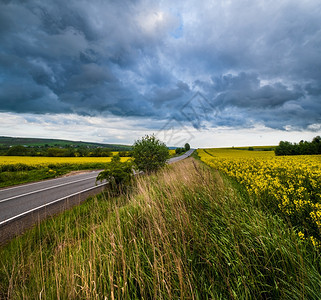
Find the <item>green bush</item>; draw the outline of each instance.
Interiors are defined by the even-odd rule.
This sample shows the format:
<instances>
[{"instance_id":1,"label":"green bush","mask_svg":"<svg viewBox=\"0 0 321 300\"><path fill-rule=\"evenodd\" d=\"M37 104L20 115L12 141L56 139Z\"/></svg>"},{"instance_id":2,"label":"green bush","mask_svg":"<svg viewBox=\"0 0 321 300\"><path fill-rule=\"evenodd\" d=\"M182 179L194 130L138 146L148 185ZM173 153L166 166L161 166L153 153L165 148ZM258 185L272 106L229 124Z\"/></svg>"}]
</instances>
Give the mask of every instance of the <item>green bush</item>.
<instances>
[{"instance_id":1,"label":"green bush","mask_svg":"<svg viewBox=\"0 0 321 300\"><path fill-rule=\"evenodd\" d=\"M133 165L131 161L121 162L119 155L114 155L110 163L108 163L106 169L98 174L96 181L101 181L105 180L108 182L112 192L117 194L125 189L130 186L133 175Z\"/></svg>"},{"instance_id":2,"label":"green bush","mask_svg":"<svg viewBox=\"0 0 321 300\"><path fill-rule=\"evenodd\" d=\"M136 141L133 146L133 155L135 166L140 170L149 173L156 171L165 165L168 158L169 158L169 154L167 146L155 137L154 135L150 136L147 135L141 139Z\"/></svg>"}]
</instances>

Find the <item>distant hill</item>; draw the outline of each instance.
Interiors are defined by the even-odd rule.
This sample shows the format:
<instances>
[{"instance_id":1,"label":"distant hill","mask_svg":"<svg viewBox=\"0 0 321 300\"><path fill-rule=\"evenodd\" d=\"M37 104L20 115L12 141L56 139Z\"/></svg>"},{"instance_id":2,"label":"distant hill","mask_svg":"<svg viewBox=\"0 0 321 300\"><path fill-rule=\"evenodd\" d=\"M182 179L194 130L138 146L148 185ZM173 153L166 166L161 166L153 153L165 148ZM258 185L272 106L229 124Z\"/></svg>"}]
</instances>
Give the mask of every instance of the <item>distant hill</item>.
<instances>
[{"instance_id":1,"label":"distant hill","mask_svg":"<svg viewBox=\"0 0 321 300\"><path fill-rule=\"evenodd\" d=\"M10 137L0 136L0 147L7 147L19 145L33 147L31 146L63 147L68 146L81 147L96 148L100 147L103 148L107 148L111 151L129 151L132 147L129 145L112 144L96 143L78 141L74 141L57 139L32 138Z\"/></svg>"}]
</instances>

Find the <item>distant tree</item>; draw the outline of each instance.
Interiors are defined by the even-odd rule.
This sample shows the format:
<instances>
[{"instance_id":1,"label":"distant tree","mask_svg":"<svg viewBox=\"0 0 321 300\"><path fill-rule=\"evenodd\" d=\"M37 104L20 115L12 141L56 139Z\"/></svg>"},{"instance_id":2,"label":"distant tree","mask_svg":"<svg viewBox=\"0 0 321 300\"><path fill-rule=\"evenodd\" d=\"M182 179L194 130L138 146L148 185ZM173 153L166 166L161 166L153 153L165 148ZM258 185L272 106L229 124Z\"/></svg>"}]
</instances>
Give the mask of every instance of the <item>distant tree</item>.
<instances>
[{"instance_id":1,"label":"distant tree","mask_svg":"<svg viewBox=\"0 0 321 300\"><path fill-rule=\"evenodd\" d=\"M61 157L66 156L66 152L68 152L64 149L54 147L52 148L48 148L47 151L47 156L52 157Z\"/></svg>"},{"instance_id":2,"label":"distant tree","mask_svg":"<svg viewBox=\"0 0 321 300\"><path fill-rule=\"evenodd\" d=\"M113 156L112 152L108 149L105 149L101 152L101 156L104 157L112 157Z\"/></svg>"},{"instance_id":3,"label":"distant tree","mask_svg":"<svg viewBox=\"0 0 321 300\"><path fill-rule=\"evenodd\" d=\"M284 155L291 155L292 149L292 144L290 142L284 141L280 141L279 145L277 146L275 150L275 154L279 156Z\"/></svg>"},{"instance_id":4,"label":"distant tree","mask_svg":"<svg viewBox=\"0 0 321 300\"><path fill-rule=\"evenodd\" d=\"M92 153L92 156L97 157L101 157L102 155L102 148L95 148Z\"/></svg>"},{"instance_id":5,"label":"distant tree","mask_svg":"<svg viewBox=\"0 0 321 300\"><path fill-rule=\"evenodd\" d=\"M75 157L76 155L76 153L74 149L70 147L65 148L67 149L62 149L64 150L63 155L63 156L68 157Z\"/></svg>"},{"instance_id":6,"label":"distant tree","mask_svg":"<svg viewBox=\"0 0 321 300\"><path fill-rule=\"evenodd\" d=\"M153 135L147 135L140 140L135 141L133 148L133 152L134 163L136 167L140 170L148 173L153 172L164 166L166 163L166 161L169 157L169 152L167 146L158 139Z\"/></svg>"},{"instance_id":7,"label":"distant tree","mask_svg":"<svg viewBox=\"0 0 321 300\"><path fill-rule=\"evenodd\" d=\"M301 140L298 144L295 143L293 144L289 142L285 141L281 141L277 147L276 146L275 153L277 155L306 155L321 154L321 140L320 136L316 136L311 142Z\"/></svg>"},{"instance_id":8,"label":"distant tree","mask_svg":"<svg viewBox=\"0 0 321 300\"><path fill-rule=\"evenodd\" d=\"M185 148L185 152L186 151L190 150L190 146L187 142L184 147Z\"/></svg>"},{"instance_id":9,"label":"distant tree","mask_svg":"<svg viewBox=\"0 0 321 300\"><path fill-rule=\"evenodd\" d=\"M315 145L317 154L321 154L321 138L320 136L316 136L313 140L312 143Z\"/></svg>"},{"instance_id":10,"label":"distant tree","mask_svg":"<svg viewBox=\"0 0 321 300\"><path fill-rule=\"evenodd\" d=\"M34 148L29 148L28 151L28 156L37 156L37 153Z\"/></svg>"},{"instance_id":11,"label":"distant tree","mask_svg":"<svg viewBox=\"0 0 321 300\"><path fill-rule=\"evenodd\" d=\"M128 157L129 156L128 153L129 155L128 151L120 151L119 154L120 157Z\"/></svg>"},{"instance_id":12,"label":"distant tree","mask_svg":"<svg viewBox=\"0 0 321 300\"><path fill-rule=\"evenodd\" d=\"M23 146L19 145L15 146L13 146L7 151L6 155L11 156L24 156L28 155L28 151L29 152L27 148Z\"/></svg>"},{"instance_id":13,"label":"distant tree","mask_svg":"<svg viewBox=\"0 0 321 300\"><path fill-rule=\"evenodd\" d=\"M93 150L93 151L88 153L88 156L95 157L109 157L113 156L111 151L109 149L103 148L96 148L94 149Z\"/></svg>"}]
</instances>

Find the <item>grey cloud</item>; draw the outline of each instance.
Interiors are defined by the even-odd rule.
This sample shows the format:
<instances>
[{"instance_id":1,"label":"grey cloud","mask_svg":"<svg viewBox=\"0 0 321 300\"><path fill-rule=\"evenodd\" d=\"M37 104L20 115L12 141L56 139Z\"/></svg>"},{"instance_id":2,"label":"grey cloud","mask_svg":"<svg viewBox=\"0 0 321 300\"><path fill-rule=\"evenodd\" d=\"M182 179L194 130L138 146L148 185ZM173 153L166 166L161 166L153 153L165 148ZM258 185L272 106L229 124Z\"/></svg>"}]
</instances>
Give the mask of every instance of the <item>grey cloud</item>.
<instances>
[{"instance_id":1,"label":"grey cloud","mask_svg":"<svg viewBox=\"0 0 321 300\"><path fill-rule=\"evenodd\" d=\"M307 91L304 86L296 85L290 87L279 82L268 84L263 84L257 74L248 74L243 72L237 75L228 75L217 77L212 77L210 81L206 82L198 81L194 84L200 89L212 108L208 109L212 111L211 123L215 126L231 126L244 127L253 126L253 123L261 123L269 127L276 129L284 129L289 125L293 128L299 129L307 128L312 124L320 123L321 102L319 92L313 89L308 85L310 92ZM189 117L193 120L197 119L198 115L196 113L194 117ZM312 91L318 95L311 96ZM193 109L194 113L197 110Z\"/></svg>"},{"instance_id":2,"label":"grey cloud","mask_svg":"<svg viewBox=\"0 0 321 300\"><path fill-rule=\"evenodd\" d=\"M298 90L291 90L286 86L279 82L274 84L261 86L260 81L257 75L241 73L237 76L229 75L214 79L214 87L219 94L215 99L216 106L225 106L230 105L238 107L262 108L275 107L280 106L289 101L298 99L303 96L302 92Z\"/></svg>"},{"instance_id":3,"label":"grey cloud","mask_svg":"<svg viewBox=\"0 0 321 300\"><path fill-rule=\"evenodd\" d=\"M40 113L59 113L66 112L81 114L147 118L155 120L175 119L200 128L206 123L215 126L249 127L255 122L261 122L273 128L283 128L288 125L307 128L312 124L320 122L321 106L321 61L320 57L321 41L321 5L315 0L294 3L290 0L284 0L272 5L265 1L230 2L212 1L125 1L35 1L7 1L0 4L0 111ZM190 113L188 118L180 111L198 90L207 98L210 106L204 120L201 114ZM190 112L198 111L199 107L190 106Z\"/></svg>"},{"instance_id":4,"label":"grey cloud","mask_svg":"<svg viewBox=\"0 0 321 300\"><path fill-rule=\"evenodd\" d=\"M62 102L47 88L42 86L36 85L31 82L27 81L22 81L18 83L8 84L6 86L2 86L0 95L1 111L14 111L20 113L28 112L39 113L66 113L71 112L70 108L67 104Z\"/></svg>"},{"instance_id":5,"label":"grey cloud","mask_svg":"<svg viewBox=\"0 0 321 300\"><path fill-rule=\"evenodd\" d=\"M96 87L102 85L106 82L113 83L117 83L117 78L114 77L112 73L108 71L108 69L100 67L99 65L91 63L92 64L83 64L78 72L70 77L66 84L66 90L79 90L77 91L85 90Z\"/></svg>"}]
</instances>

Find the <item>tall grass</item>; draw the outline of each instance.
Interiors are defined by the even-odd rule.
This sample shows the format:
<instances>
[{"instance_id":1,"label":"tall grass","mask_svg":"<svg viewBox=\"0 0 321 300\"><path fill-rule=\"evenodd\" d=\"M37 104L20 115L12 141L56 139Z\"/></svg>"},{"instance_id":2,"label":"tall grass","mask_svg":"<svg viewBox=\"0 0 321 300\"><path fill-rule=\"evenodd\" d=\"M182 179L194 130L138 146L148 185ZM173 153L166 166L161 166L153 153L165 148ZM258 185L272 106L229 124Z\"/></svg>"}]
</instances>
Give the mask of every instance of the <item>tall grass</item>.
<instances>
[{"instance_id":1,"label":"tall grass","mask_svg":"<svg viewBox=\"0 0 321 300\"><path fill-rule=\"evenodd\" d=\"M19 299L183 299L258 299L262 298L279 299L318 299L320 295L321 269L319 253L307 242L300 240L295 232L279 218L262 211L252 204L243 188L191 158L175 164L152 176L143 176L137 179L132 193L113 199L106 194L91 199L82 205L44 222L21 237L14 240L0 250L0 298Z\"/></svg>"}]
</instances>

